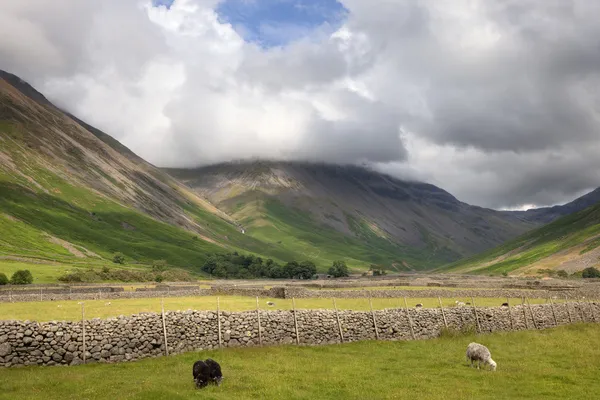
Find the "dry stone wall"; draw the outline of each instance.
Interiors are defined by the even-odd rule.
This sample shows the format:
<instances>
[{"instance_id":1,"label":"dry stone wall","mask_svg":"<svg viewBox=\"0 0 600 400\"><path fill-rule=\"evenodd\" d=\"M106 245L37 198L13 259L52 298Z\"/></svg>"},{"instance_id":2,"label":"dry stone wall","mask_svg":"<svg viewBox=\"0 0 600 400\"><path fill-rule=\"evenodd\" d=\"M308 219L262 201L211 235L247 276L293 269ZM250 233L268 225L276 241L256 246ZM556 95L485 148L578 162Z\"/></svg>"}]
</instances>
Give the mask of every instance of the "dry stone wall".
<instances>
[{"instance_id":1,"label":"dry stone wall","mask_svg":"<svg viewBox=\"0 0 600 400\"><path fill-rule=\"evenodd\" d=\"M138 298L183 297L221 295L232 295L257 297L284 298L400 298L404 297L411 298L467 298L471 297L480 298L546 298L551 297L563 299L567 297L571 299L586 297L595 299L600 297L599 286L582 290L560 292L541 290L485 289L461 289L453 290L443 289L403 290L312 290L303 288L275 287L269 289L237 287L233 286L214 286L210 288L202 288L195 286L188 286L183 288L142 289L135 291L120 291L104 288L82 288L78 291L66 289L54 289L18 290L6 289L0 290L0 302L56 301L65 300L119 299Z\"/></svg>"},{"instance_id":2,"label":"dry stone wall","mask_svg":"<svg viewBox=\"0 0 600 400\"><path fill-rule=\"evenodd\" d=\"M164 320L169 354L197 350L227 347L291 344L317 345L364 340L411 340L437 337L446 324L453 329L477 328L481 333L489 332L547 328L577 322L597 322L600 317L600 303L567 303L488 308L457 307L430 309L422 308L378 310L373 312L322 310L223 312L199 311L165 312ZM162 314L143 313L104 320L97 319L80 322L60 322L0 321L0 366L7 367L25 365L77 365L82 363L131 361L166 354Z\"/></svg>"}]
</instances>

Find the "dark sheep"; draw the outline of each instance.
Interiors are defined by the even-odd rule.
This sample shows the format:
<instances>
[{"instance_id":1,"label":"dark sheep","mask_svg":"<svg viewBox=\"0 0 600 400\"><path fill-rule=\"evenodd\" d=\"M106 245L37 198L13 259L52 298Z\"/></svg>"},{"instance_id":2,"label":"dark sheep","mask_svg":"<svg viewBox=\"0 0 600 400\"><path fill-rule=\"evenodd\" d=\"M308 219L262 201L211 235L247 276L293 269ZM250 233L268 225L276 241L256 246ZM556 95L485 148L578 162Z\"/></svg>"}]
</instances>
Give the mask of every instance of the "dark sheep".
<instances>
[{"instance_id":1,"label":"dark sheep","mask_svg":"<svg viewBox=\"0 0 600 400\"><path fill-rule=\"evenodd\" d=\"M423 304L421 303L417 303L415 307L418 308L422 308L423 306Z\"/></svg>"},{"instance_id":2,"label":"dark sheep","mask_svg":"<svg viewBox=\"0 0 600 400\"><path fill-rule=\"evenodd\" d=\"M505 302L506 303L502 303L502 307L508 307L509 305L509 304Z\"/></svg>"},{"instance_id":3,"label":"dark sheep","mask_svg":"<svg viewBox=\"0 0 600 400\"><path fill-rule=\"evenodd\" d=\"M197 388L201 388L206 387L209 383L213 383L220 387L221 382L223 378L220 365L215 361L209 358L204 361L200 360L195 362L193 366L193 377Z\"/></svg>"}]
</instances>

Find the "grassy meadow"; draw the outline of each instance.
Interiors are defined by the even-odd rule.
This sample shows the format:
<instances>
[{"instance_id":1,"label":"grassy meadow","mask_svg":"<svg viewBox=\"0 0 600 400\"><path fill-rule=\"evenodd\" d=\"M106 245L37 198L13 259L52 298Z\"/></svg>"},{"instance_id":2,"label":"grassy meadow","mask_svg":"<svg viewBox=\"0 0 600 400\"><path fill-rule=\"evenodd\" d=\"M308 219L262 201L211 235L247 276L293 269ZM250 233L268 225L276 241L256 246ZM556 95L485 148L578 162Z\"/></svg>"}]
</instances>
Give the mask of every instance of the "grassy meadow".
<instances>
[{"instance_id":1,"label":"grassy meadow","mask_svg":"<svg viewBox=\"0 0 600 400\"><path fill-rule=\"evenodd\" d=\"M27 320L38 321L63 320L81 320L81 306L78 299L69 301L55 301L2 303L0 310L0 320ZM161 298L142 298L142 299L94 300L85 301L85 311L86 319L115 317L121 315L130 315L142 312L161 312ZM164 299L165 310L217 310L217 296L199 296L197 297L173 297ZM256 309L256 298L240 296L219 296L220 310L227 311L247 311ZM309 298L309 299L295 299L297 309L333 309L333 301L329 299ZM278 309L289 310L293 308L292 299L259 298L259 308L266 310ZM358 310L367 311L370 307L368 299L335 299L338 309ZM397 308L404 307L404 300L396 298L373 298L372 303L373 309ZM439 307L438 298L407 298L408 307L413 307L418 303L422 303L424 307ZM498 306L507 300L504 298L475 298L476 306ZM455 300L467 302L471 300L466 298L446 298L441 301L445 308L455 306ZM530 299L531 304L544 303L546 299ZM521 299L511 299L511 304L520 304ZM268 300L276 304L272 307L267 305Z\"/></svg>"},{"instance_id":2,"label":"grassy meadow","mask_svg":"<svg viewBox=\"0 0 600 400\"><path fill-rule=\"evenodd\" d=\"M29 367L0 370L0 399L43 399L47 400L90 399L156 400L211 399L424 399L430 400L501 399L594 399L600 391L600 325L581 324L540 331L526 331L403 342L365 342L315 347L284 346L261 348L243 348L196 352L120 364L99 364L71 367ZM193 361L208 357L218 360L222 367L225 382L219 387L211 386L200 391L194 388L191 372ZM499 368L494 372L468 367L464 356L467 343L477 341L489 347Z\"/></svg>"}]
</instances>

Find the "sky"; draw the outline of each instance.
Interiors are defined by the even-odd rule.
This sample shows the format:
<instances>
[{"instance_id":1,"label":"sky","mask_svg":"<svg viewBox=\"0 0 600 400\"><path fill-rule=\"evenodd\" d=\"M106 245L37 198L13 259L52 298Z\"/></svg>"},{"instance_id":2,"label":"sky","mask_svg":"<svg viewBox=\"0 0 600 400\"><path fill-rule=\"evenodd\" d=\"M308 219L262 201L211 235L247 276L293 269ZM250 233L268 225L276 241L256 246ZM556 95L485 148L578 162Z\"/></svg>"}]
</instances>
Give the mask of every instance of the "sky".
<instances>
[{"instance_id":1,"label":"sky","mask_svg":"<svg viewBox=\"0 0 600 400\"><path fill-rule=\"evenodd\" d=\"M362 163L400 178L426 181L446 189L462 201L490 208L514 209L563 203L600 186L600 26L600 2L585 0L338 0L0 0L0 68L21 76L57 104L113 136L155 165L185 167L250 158Z\"/></svg>"}]
</instances>

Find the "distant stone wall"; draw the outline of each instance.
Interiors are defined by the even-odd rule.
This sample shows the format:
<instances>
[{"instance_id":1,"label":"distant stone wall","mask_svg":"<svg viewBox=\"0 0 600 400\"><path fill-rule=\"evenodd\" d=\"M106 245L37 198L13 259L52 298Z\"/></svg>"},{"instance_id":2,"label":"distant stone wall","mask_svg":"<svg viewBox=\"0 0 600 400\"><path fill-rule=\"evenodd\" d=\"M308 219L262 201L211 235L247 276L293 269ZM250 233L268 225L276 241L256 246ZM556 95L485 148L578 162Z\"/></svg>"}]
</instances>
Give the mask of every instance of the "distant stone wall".
<instances>
[{"instance_id":1,"label":"distant stone wall","mask_svg":"<svg viewBox=\"0 0 600 400\"><path fill-rule=\"evenodd\" d=\"M0 289L0 302L58 301L71 300L116 299L139 298L180 297L225 295L277 298L388 298L433 298L437 297L448 298L523 298L546 298L551 297L576 299L584 297L594 299L600 298L600 286L596 286L567 291L502 289L458 289L452 290L441 288L410 290L385 289L381 290L324 290L293 287L274 287L269 289L224 285L214 286L210 288L202 288L188 285L183 287L174 286L154 288L139 288L133 292L104 287L100 288L46 289Z\"/></svg>"},{"instance_id":2,"label":"distant stone wall","mask_svg":"<svg viewBox=\"0 0 600 400\"><path fill-rule=\"evenodd\" d=\"M380 310L372 312L321 310L225 312L198 311L165 312L166 339L169 355L188 351L226 347L289 344L315 345L366 340L413 340L438 337L445 324L453 328L478 327L481 333L489 332L547 328L577 322L597 322L600 317L600 303L569 303L487 308L457 307L430 309L421 308ZM145 313L126 317L121 317L104 320L97 319L80 322L58 322L0 321L0 366L7 367L25 365L77 365L83 363L84 355L87 363L129 361L166 354L162 315L153 313ZM85 349L83 330L85 324Z\"/></svg>"},{"instance_id":3,"label":"distant stone wall","mask_svg":"<svg viewBox=\"0 0 600 400\"><path fill-rule=\"evenodd\" d=\"M577 291L559 292L540 290L486 289L458 289L454 290L442 289L402 290L387 289L381 290L312 290L300 288L293 288L287 287L283 289L285 298L366 298L370 297L375 298L434 298L438 297L447 298L467 298L471 297L478 298L546 298L556 296L564 299L566 295L570 298L574 298L579 294Z\"/></svg>"}]
</instances>

